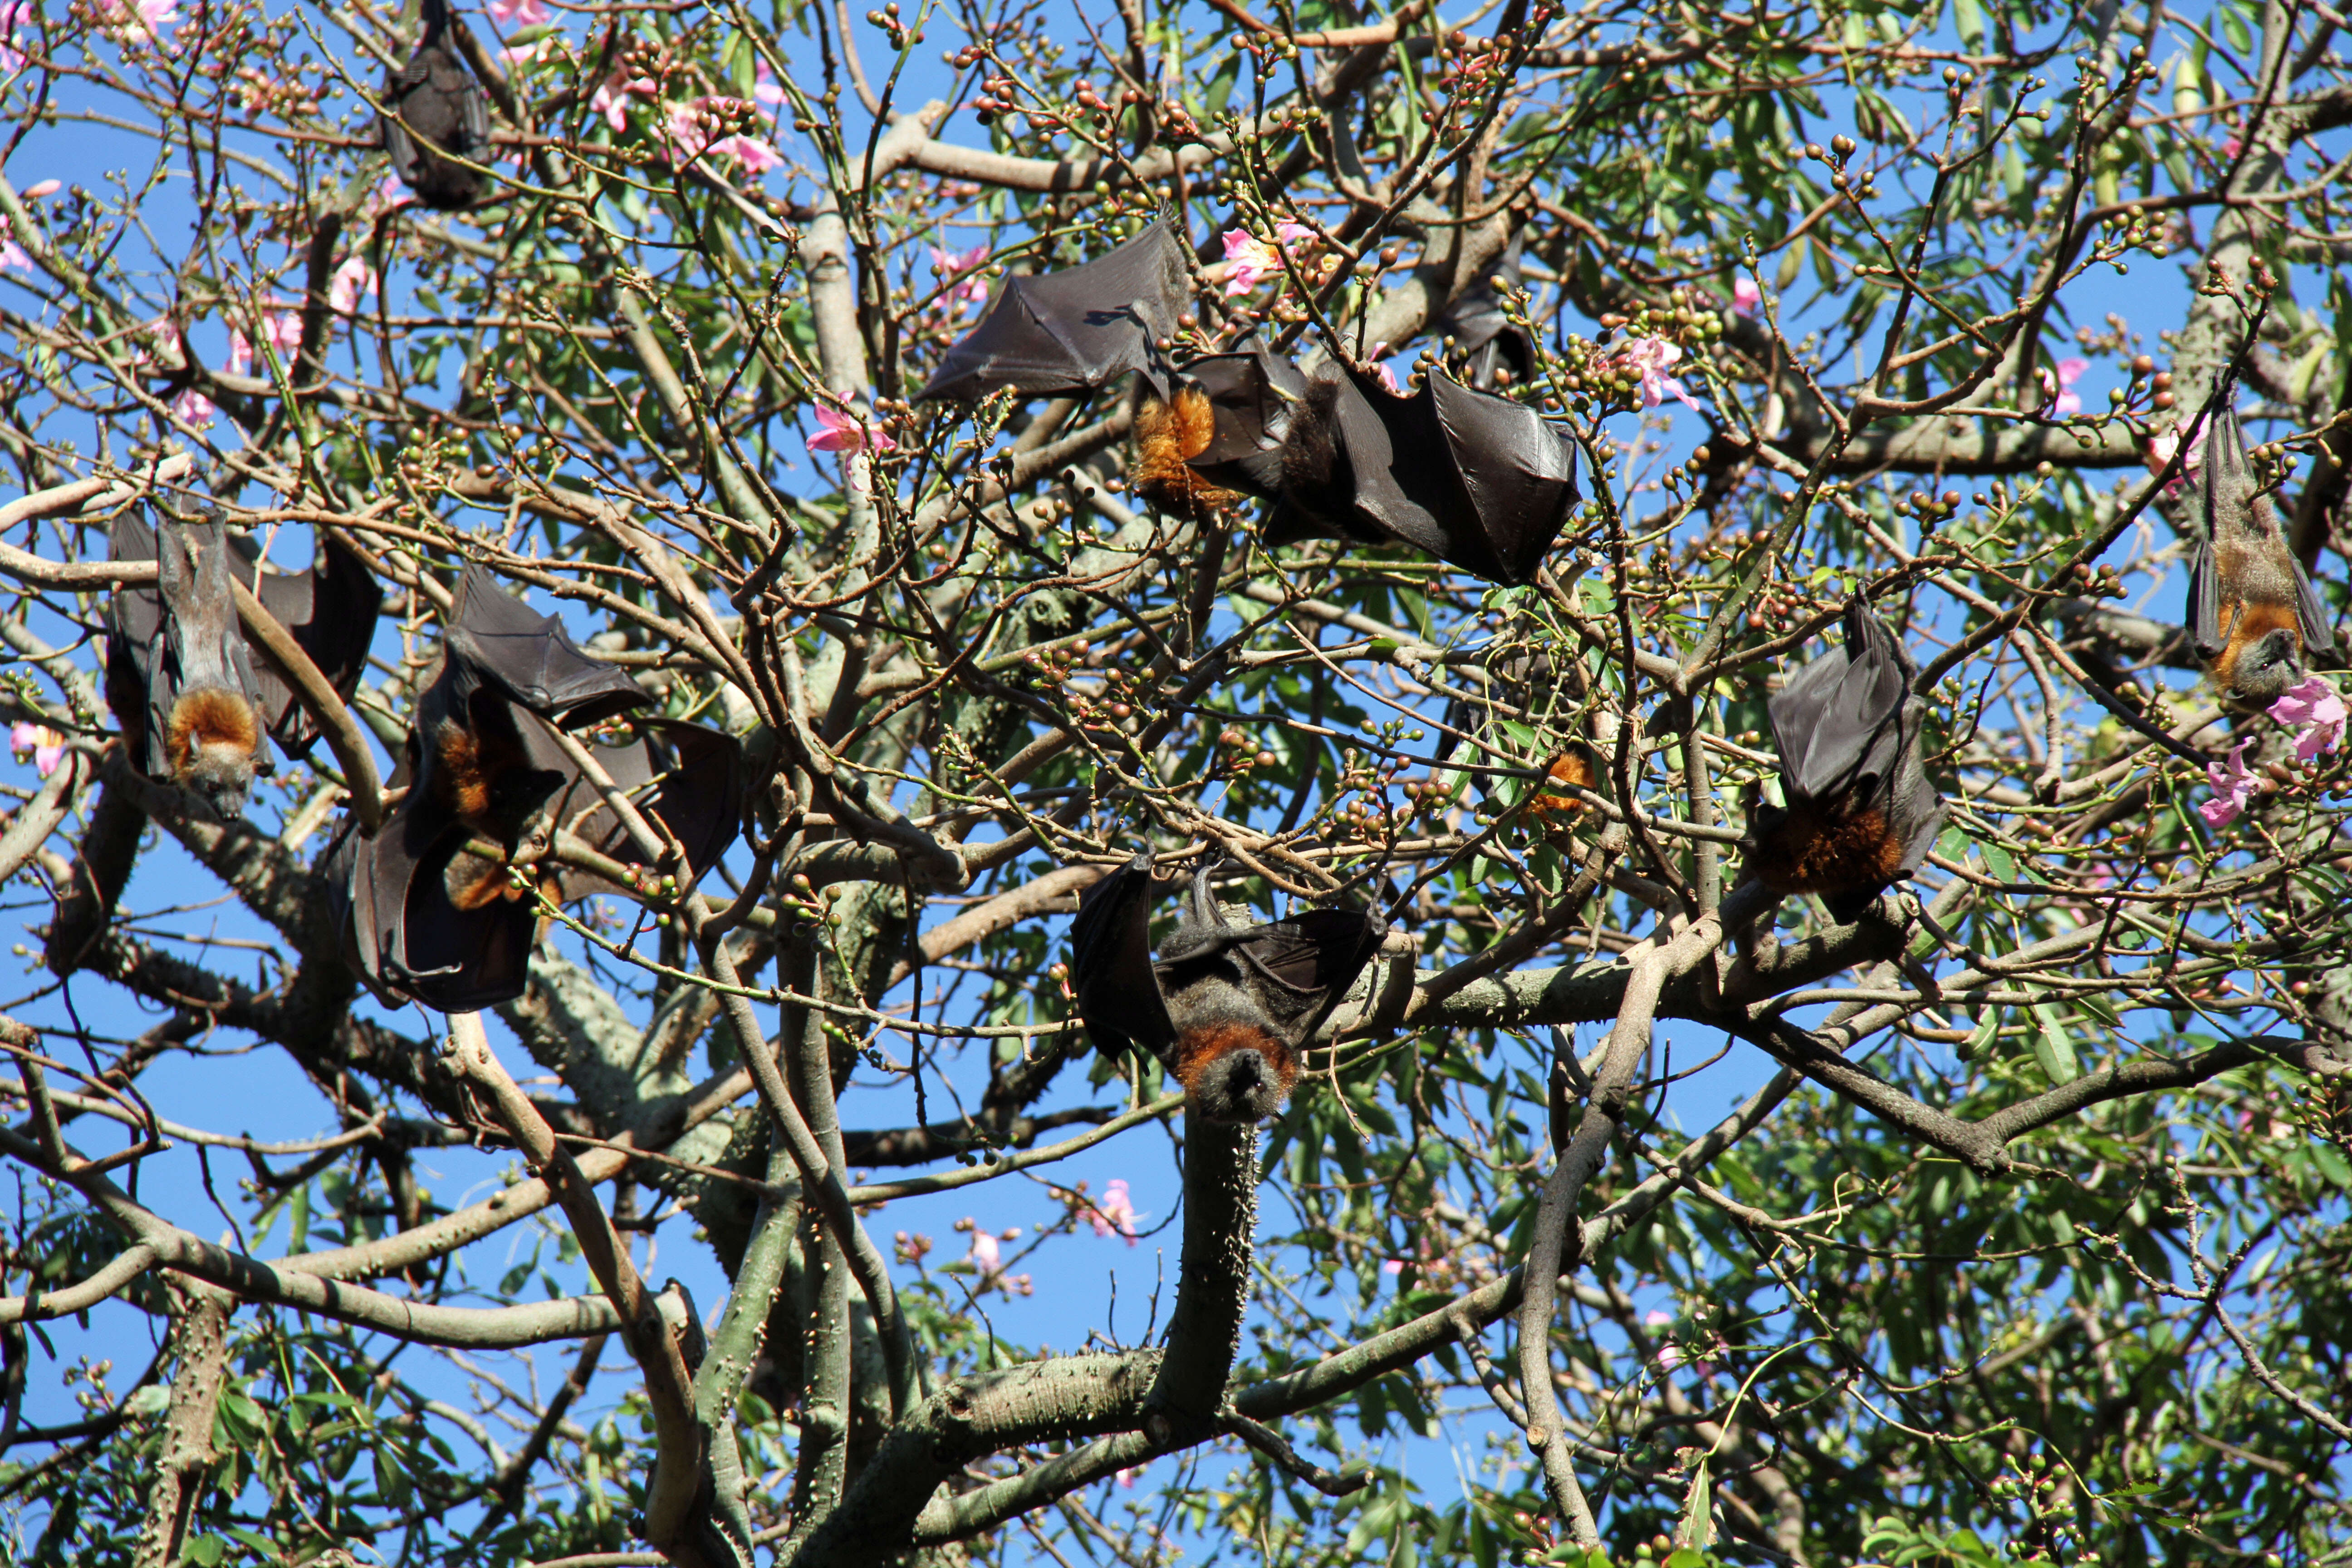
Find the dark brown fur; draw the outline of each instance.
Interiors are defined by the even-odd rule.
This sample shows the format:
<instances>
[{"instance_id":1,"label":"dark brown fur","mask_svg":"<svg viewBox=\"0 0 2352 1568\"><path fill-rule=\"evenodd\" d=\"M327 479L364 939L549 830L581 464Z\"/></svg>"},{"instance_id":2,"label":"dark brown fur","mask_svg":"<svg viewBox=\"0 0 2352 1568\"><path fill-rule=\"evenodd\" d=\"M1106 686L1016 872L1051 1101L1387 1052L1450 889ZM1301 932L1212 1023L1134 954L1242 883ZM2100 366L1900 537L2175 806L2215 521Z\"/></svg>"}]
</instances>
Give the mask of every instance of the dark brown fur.
<instances>
[{"instance_id":1,"label":"dark brown fur","mask_svg":"<svg viewBox=\"0 0 2352 1568\"><path fill-rule=\"evenodd\" d=\"M1243 1052L1256 1052L1272 1076L1281 1100L1286 1100L1300 1075L1299 1055L1276 1034L1261 1026L1239 1021L1225 1021L1203 1025L1177 1035L1174 1069L1192 1106L1215 1121L1255 1120L1245 1114L1231 1114L1228 1102L1234 1098L1226 1083Z\"/></svg>"},{"instance_id":2,"label":"dark brown fur","mask_svg":"<svg viewBox=\"0 0 2352 1568\"><path fill-rule=\"evenodd\" d=\"M1784 894L1829 894L1885 886L1899 876L1906 846L1880 807L1871 806L1843 816L1809 802L1790 806L1772 828L1759 835L1750 864L1758 879L1773 891Z\"/></svg>"},{"instance_id":3,"label":"dark brown fur","mask_svg":"<svg viewBox=\"0 0 2352 1568\"><path fill-rule=\"evenodd\" d=\"M1207 395L1195 386L1180 387L1170 403L1149 397L1138 409L1133 426L1136 456L1133 486L1136 493L1164 512L1198 519L1235 503L1241 498L1202 479L1185 461L1206 449L1214 433L1214 414Z\"/></svg>"}]
</instances>

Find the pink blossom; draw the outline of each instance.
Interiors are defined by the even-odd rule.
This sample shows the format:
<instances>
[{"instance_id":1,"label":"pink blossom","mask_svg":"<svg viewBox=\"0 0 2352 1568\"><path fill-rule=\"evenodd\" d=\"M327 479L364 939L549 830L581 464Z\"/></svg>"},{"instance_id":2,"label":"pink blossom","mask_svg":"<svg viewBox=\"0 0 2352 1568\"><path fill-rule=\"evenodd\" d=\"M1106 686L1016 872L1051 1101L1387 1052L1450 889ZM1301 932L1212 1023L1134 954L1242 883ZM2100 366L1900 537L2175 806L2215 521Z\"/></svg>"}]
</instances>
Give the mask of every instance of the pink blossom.
<instances>
[{"instance_id":1,"label":"pink blossom","mask_svg":"<svg viewBox=\"0 0 2352 1568\"><path fill-rule=\"evenodd\" d=\"M11 732L11 748L20 759L28 752L32 754L37 773L44 778L49 776L61 763L66 748L64 737L47 726L20 721L13 726Z\"/></svg>"},{"instance_id":2,"label":"pink blossom","mask_svg":"<svg viewBox=\"0 0 2352 1568\"><path fill-rule=\"evenodd\" d=\"M867 452L897 450L897 442L854 410L845 410L820 401L813 409L821 430L805 442L811 452L838 452L842 458L845 483L850 491L862 494L870 489L871 472Z\"/></svg>"},{"instance_id":3,"label":"pink blossom","mask_svg":"<svg viewBox=\"0 0 2352 1568\"><path fill-rule=\"evenodd\" d=\"M124 25L123 32L131 34L141 32L160 42L163 26L178 25L182 20L175 0L132 0L129 5L123 5L117 0L116 11Z\"/></svg>"},{"instance_id":4,"label":"pink blossom","mask_svg":"<svg viewBox=\"0 0 2352 1568\"><path fill-rule=\"evenodd\" d=\"M340 265L331 279L329 298L331 307L337 314L349 315L354 314L361 296L380 293L380 279L375 269L361 257L353 256L347 258Z\"/></svg>"},{"instance_id":5,"label":"pink blossom","mask_svg":"<svg viewBox=\"0 0 2352 1568\"><path fill-rule=\"evenodd\" d=\"M552 39L542 38L527 44L505 47L498 51L497 58L508 67L520 67L531 63L549 48Z\"/></svg>"},{"instance_id":6,"label":"pink blossom","mask_svg":"<svg viewBox=\"0 0 2352 1568\"><path fill-rule=\"evenodd\" d=\"M629 94L651 98L657 89L655 82L647 79L630 79L615 74L602 82L589 100L592 110L603 116L614 132L625 131L628 122L626 99Z\"/></svg>"},{"instance_id":7,"label":"pink blossom","mask_svg":"<svg viewBox=\"0 0 2352 1568\"><path fill-rule=\"evenodd\" d=\"M964 253L951 253L936 246L929 247L933 272L941 279L956 280L946 297L955 304L984 303L989 296L989 286L985 278L977 274L990 255L990 247L983 243Z\"/></svg>"},{"instance_id":8,"label":"pink blossom","mask_svg":"<svg viewBox=\"0 0 2352 1568\"><path fill-rule=\"evenodd\" d=\"M1680 346L1658 338L1633 338L1612 358L1616 365L1633 370L1638 375L1643 409L1655 409L1666 396L1674 396L1696 412L1699 405L1692 399L1679 380L1667 374L1683 354Z\"/></svg>"},{"instance_id":9,"label":"pink blossom","mask_svg":"<svg viewBox=\"0 0 2352 1568\"><path fill-rule=\"evenodd\" d=\"M32 13L31 0L0 0L0 73L12 77L23 68L26 58L22 50L22 25Z\"/></svg>"},{"instance_id":10,"label":"pink blossom","mask_svg":"<svg viewBox=\"0 0 2352 1568\"><path fill-rule=\"evenodd\" d=\"M755 64L755 78L754 97L758 102L778 108L786 101L787 95L766 61L761 59Z\"/></svg>"},{"instance_id":11,"label":"pink blossom","mask_svg":"<svg viewBox=\"0 0 2352 1568\"><path fill-rule=\"evenodd\" d=\"M1758 284L1750 277L1741 276L1734 281L1732 309L1735 314L1745 317L1753 315L1762 305L1762 292Z\"/></svg>"},{"instance_id":12,"label":"pink blossom","mask_svg":"<svg viewBox=\"0 0 2352 1568\"><path fill-rule=\"evenodd\" d=\"M709 156L732 160L741 170L754 176L761 175L782 164L784 161L781 153L770 144L741 134L733 134L713 142L706 151Z\"/></svg>"},{"instance_id":13,"label":"pink blossom","mask_svg":"<svg viewBox=\"0 0 2352 1568\"><path fill-rule=\"evenodd\" d=\"M20 194L22 198L27 200L39 200L54 195L62 189L62 182L53 177L38 181L24 189Z\"/></svg>"},{"instance_id":14,"label":"pink blossom","mask_svg":"<svg viewBox=\"0 0 2352 1568\"><path fill-rule=\"evenodd\" d=\"M1405 1266L1403 1259L1391 1258L1382 1261L1381 1270L1384 1275L1392 1276L1401 1275Z\"/></svg>"},{"instance_id":15,"label":"pink blossom","mask_svg":"<svg viewBox=\"0 0 2352 1568\"><path fill-rule=\"evenodd\" d=\"M6 219L0 217L0 269L14 268L31 271L34 265L30 255L10 237Z\"/></svg>"},{"instance_id":16,"label":"pink blossom","mask_svg":"<svg viewBox=\"0 0 2352 1568\"><path fill-rule=\"evenodd\" d=\"M1098 1239L1117 1234L1126 1237L1130 1247L1137 1243L1136 1223L1143 1216L1132 1205L1128 1181L1114 1178L1107 1185L1102 1197L1092 1204L1087 1217Z\"/></svg>"},{"instance_id":17,"label":"pink blossom","mask_svg":"<svg viewBox=\"0 0 2352 1568\"><path fill-rule=\"evenodd\" d=\"M897 449L897 443L888 434L870 425L862 416L821 401L814 405L814 414L822 430L806 440L807 448L813 452L840 452L853 455L866 451L889 451Z\"/></svg>"},{"instance_id":18,"label":"pink blossom","mask_svg":"<svg viewBox=\"0 0 2352 1568\"><path fill-rule=\"evenodd\" d=\"M181 393L171 405L172 413L178 422L191 429L201 429L210 425L217 415L216 405L207 397L194 388L189 388Z\"/></svg>"},{"instance_id":19,"label":"pink blossom","mask_svg":"<svg viewBox=\"0 0 2352 1568\"><path fill-rule=\"evenodd\" d=\"M2176 429L2147 437L2143 444L2144 461L2152 475L2161 474L2179 447L2179 433ZM2181 464L2179 473L2166 484L2164 492L2168 497L2176 495L2193 480L2201 464L2208 431L2200 427L2196 439Z\"/></svg>"},{"instance_id":20,"label":"pink blossom","mask_svg":"<svg viewBox=\"0 0 2352 1568\"><path fill-rule=\"evenodd\" d=\"M366 201L365 215L371 217L404 206L413 202L414 196L400 182L397 174L388 173L371 191Z\"/></svg>"},{"instance_id":21,"label":"pink blossom","mask_svg":"<svg viewBox=\"0 0 2352 1568\"><path fill-rule=\"evenodd\" d=\"M2207 773L2216 797L2200 805L2199 812L2210 826L2218 829L2235 820L2243 812L2256 790L2257 777L2244 763L2243 754L2252 743L2251 740L2238 742L2223 763L2208 763Z\"/></svg>"},{"instance_id":22,"label":"pink blossom","mask_svg":"<svg viewBox=\"0 0 2352 1568\"><path fill-rule=\"evenodd\" d=\"M244 375L250 370L253 361L252 347L243 333L232 329L228 340L228 351L226 364L226 373L235 375Z\"/></svg>"},{"instance_id":23,"label":"pink blossom","mask_svg":"<svg viewBox=\"0 0 2352 1568\"><path fill-rule=\"evenodd\" d=\"M1133 1468L1120 1469L1115 1472L1115 1480L1121 1489L1131 1489L1139 1471Z\"/></svg>"},{"instance_id":24,"label":"pink blossom","mask_svg":"<svg viewBox=\"0 0 2352 1568\"><path fill-rule=\"evenodd\" d=\"M1225 291L1230 298L1248 293L1267 277L1282 273L1284 255L1294 253L1302 242L1311 237L1311 231L1296 223L1286 221L1277 224L1276 239L1272 244L1259 239L1244 229L1227 230L1223 235L1226 270Z\"/></svg>"},{"instance_id":25,"label":"pink blossom","mask_svg":"<svg viewBox=\"0 0 2352 1568\"><path fill-rule=\"evenodd\" d=\"M2331 683L2315 674L2283 695L2268 709L2269 715L2282 723L2299 728L2294 748L2297 757L2307 762L2342 743L2347 720L2347 708Z\"/></svg>"},{"instance_id":26,"label":"pink blossom","mask_svg":"<svg viewBox=\"0 0 2352 1568\"><path fill-rule=\"evenodd\" d=\"M509 30L546 25L553 20L552 14L541 0L489 0L488 12L491 18L500 28Z\"/></svg>"},{"instance_id":27,"label":"pink blossom","mask_svg":"<svg viewBox=\"0 0 2352 1568\"><path fill-rule=\"evenodd\" d=\"M2088 362L2078 357L2057 361L2053 370L2046 366L2040 373L2044 393L2046 411L2060 416L2082 412L2081 397L2070 389L2089 367Z\"/></svg>"},{"instance_id":28,"label":"pink blossom","mask_svg":"<svg viewBox=\"0 0 2352 1568\"><path fill-rule=\"evenodd\" d=\"M976 1229L972 1234L969 1259L983 1280L1000 1271L1002 1267L1001 1251L998 1237L991 1232Z\"/></svg>"}]
</instances>

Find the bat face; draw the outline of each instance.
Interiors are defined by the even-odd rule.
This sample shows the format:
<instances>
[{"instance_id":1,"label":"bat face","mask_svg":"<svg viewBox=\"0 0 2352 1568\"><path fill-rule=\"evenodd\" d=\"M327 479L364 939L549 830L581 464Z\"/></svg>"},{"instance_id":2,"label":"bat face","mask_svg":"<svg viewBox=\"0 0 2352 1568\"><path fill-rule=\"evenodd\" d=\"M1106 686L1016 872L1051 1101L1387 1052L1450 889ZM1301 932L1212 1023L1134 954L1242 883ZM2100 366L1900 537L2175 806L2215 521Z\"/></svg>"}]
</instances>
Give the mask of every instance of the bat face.
<instances>
[{"instance_id":1,"label":"bat face","mask_svg":"<svg viewBox=\"0 0 2352 1568\"><path fill-rule=\"evenodd\" d=\"M1387 925L1365 910L1311 910L1269 924L1237 927L1228 922L1210 894L1206 868L1196 873L1180 922L1153 961L1148 925L1154 899L1148 850L1085 893L1073 931L1072 974L1081 1016L1100 1050L1150 1049L1184 1087L1190 1110L1213 1122L1255 1123L1279 1111L1299 1074L1299 1049L1323 1023L1379 947Z\"/></svg>"},{"instance_id":2,"label":"bat face","mask_svg":"<svg viewBox=\"0 0 2352 1568\"><path fill-rule=\"evenodd\" d=\"M648 858L556 739L556 730L588 724L652 700L619 669L588 658L551 618L535 616L476 568L461 583L438 673L417 701L417 727L406 747L415 781L373 839L352 830L338 848L330 872L345 890L349 960L379 994L451 1011L489 1006L522 994L541 916L540 896L561 902L614 889L614 881L559 868L545 857L563 835L635 874L648 868ZM726 853L740 826L744 768L733 737L677 721L637 719L638 737L622 745L586 744L590 757L680 849L683 863L664 865L684 894Z\"/></svg>"},{"instance_id":3,"label":"bat face","mask_svg":"<svg viewBox=\"0 0 2352 1568\"><path fill-rule=\"evenodd\" d=\"M108 606L107 690L132 762L146 776L175 783L224 820L243 815L256 773L263 766L261 719L256 706L257 685L234 606L226 528L215 514L167 521L158 531L127 511L115 521L110 535L110 557L121 561L155 560L159 577L154 588L118 592Z\"/></svg>"},{"instance_id":4,"label":"bat face","mask_svg":"<svg viewBox=\"0 0 2352 1568\"><path fill-rule=\"evenodd\" d=\"M1139 373L1163 399L1171 392L1171 373L1160 342L1171 335L1192 294L1184 241L1172 216L1162 216L1136 237L1099 258L1055 272L1009 279L976 327L950 349L940 367L914 399L976 403L1002 388L1040 395L1077 395L1107 386L1130 372Z\"/></svg>"},{"instance_id":5,"label":"bat face","mask_svg":"<svg viewBox=\"0 0 2352 1568\"><path fill-rule=\"evenodd\" d=\"M1916 668L1881 621L1858 596L1845 609L1843 648L1808 664L1767 702L1780 759L1785 807L1757 806L1750 871L1766 887L1782 894L1815 893L1842 923L1859 918L1886 887L1917 870L1943 825L1944 806L1925 775L1919 751L1927 705L1909 690Z\"/></svg>"},{"instance_id":6,"label":"bat face","mask_svg":"<svg viewBox=\"0 0 2352 1568\"><path fill-rule=\"evenodd\" d=\"M1262 351L1193 362L1185 368L1209 389L1216 429L1194 468L1227 489L1279 499L1264 535L1271 546L1314 537L1408 543L1496 584L1529 582L1580 501L1572 445L1532 408L1459 384L1437 370L1410 397L1391 393L1375 377L1337 365L1310 380Z\"/></svg>"},{"instance_id":7,"label":"bat face","mask_svg":"<svg viewBox=\"0 0 2352 1568\"><path fill-rule=\"evenodd\" d=\"M397 175L425 205L441 210L459 210L476 205L492 192L489 176L457 159L480 163L491 146L488 106L482 88L447 41L446 5L439 0L426 0L423 35L406 63L390 75L384 93L384 111L379 118L379 139Z\"/></svg>"},{"instance_id":8,"label":"bat face","mask_svg":"<svg viewBox=\"0 0 2352 1568\"><path fill-rule=\"evenodd\" d=\"M2239 419L2225 395L2204 447L2197 482L2204 531L2190 568L2190 639L2225 706L2245 711L2265 708L2307 677L2307 658L2334 646L2330 617L2295 557L2252 468Z\"/></svg>"}]
</instances>

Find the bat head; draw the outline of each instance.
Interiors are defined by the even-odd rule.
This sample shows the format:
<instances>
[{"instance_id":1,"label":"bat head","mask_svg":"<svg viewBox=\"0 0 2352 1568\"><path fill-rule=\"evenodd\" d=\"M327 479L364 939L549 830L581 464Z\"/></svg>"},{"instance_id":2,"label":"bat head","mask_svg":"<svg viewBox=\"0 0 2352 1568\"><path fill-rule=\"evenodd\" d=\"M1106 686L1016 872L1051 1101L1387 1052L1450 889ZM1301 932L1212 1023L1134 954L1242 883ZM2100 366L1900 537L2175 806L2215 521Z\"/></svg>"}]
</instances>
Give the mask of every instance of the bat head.
<instances>
[{"instance_id":1,"label":"bat head","mask_svg":"<svg viewBox=\"0 0 2352 1568\"><path fill-rule=\"evenodd\" d=\"M242 695L216 688L199 688L184 692L173 708L168 729L167 750L173 779L226 821L243 816L256 772L262 731L253 705Z\"/></svg>"},{"instance_id":2,"label":"bat head","mask_svg":"<svg viewBox=\"0 0 2352 1568\"><path fill-rule=\"evenodd\" d=\"M2212 674L2221 695L2232 704L2249 709L2266 708L2306 678L2303 639L2294 606L2246 602L2226 645L2214 662Z\"/></svg>"},{"instance_id":3,"label":"bat head","mask_svg":"<svg viewBox=\"0 0 2352 1568\"><path fill-rule=\"evenodd\" d=\"M1190 1109L1210 1122L1254 1125L1281 1111L1299 1077L1300 1064L1297 1051L1262 1023L1236 1017L1187 1028L1177 1039L1175 1072L1185 1089Z\"/></svg>"}]
</instances>

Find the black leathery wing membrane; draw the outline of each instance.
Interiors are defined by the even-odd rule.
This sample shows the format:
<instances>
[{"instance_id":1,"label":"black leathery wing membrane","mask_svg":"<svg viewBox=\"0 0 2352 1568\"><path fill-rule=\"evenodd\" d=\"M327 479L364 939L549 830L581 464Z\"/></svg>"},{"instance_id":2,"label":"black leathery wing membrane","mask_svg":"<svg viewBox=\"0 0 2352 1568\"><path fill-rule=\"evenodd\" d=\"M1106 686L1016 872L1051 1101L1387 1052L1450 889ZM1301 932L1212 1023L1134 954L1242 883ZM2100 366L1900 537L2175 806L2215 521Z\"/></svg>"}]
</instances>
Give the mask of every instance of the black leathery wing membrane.
<instances>
[{"instance_id":1,"label":"black leathery wing membrane","mask_svg":"<svg viewBox=\"0 0 2352 1568\"><path fill-rule=\"evenodd\" d=\"M1789 824L1826 839L1853 833L1850 858L1817 854L1812 864L1841 872L1811 888L1840 921L1855 920L1892 881L1916 872L1942 828L1947 810L1925 772L1921 751L1927 704L1911 689L1918 671L1900 643L1859 595L1849 601L1843 617L1843 646L1804 666L1767 702L1789 806L1765 809L1759 828L1767 837ZM1867 837L1853 826L1865 820L1878 837L1872 850L1885 865L1885 875L1856 874Z\"/></svg>"},{"instance_id":2,"label":"black leathery wing membrane","mask_svg":"<svg viewBox=\"0 0 2352 1568\"><path fill-rule=\"evenodd\" d=\"M105 687L109 704L124 732L129 757L141 773L157 781L173 779L169 738L172 718L184 694L212 688L249 705L255 703L257 685L231 593L226 530L216 510L198 502L193 517L169 520L159 529L128 509L109 525L109 559L121 562L155 561L159 576L154 587L122 588L108 602Z\"/></svg>"},{"instance_id":3,"label":"black leathery wing membrane","mask_svg":"<svg viewBox=\"0 0 2352 1568\"><path fill-rule=\"evenodd\" d=\"M477 205L495 189L491 177L458 160L481 163L492 145L487 95L449 41L446 0L424 0L420 39L405 62L389 73L378 124L379 140L399 178L427 205L441 210L459 210Z\"/></svg>"},{"instance_id":4,"label":"black leathery wing membrane","mask_svg":"<svg viewBox=\"0 0 2352 1568\"><path fill-rule=\"evenodd\" d=\"M1172 215L1163 215L1135 237L1100 258L1059 271L1009 278L976 326L950 349L940 368L913 400L976 403L1002 388L1039 395L1076 395L1098 390L1131 372L1140 374L1162 397L1171 391L1170 372L1159 341L1172 334L1192 294L1183 239Z\"/></svg>"},{"instance_id":5,"label":"black leathery wing membrane","mask_svg":"<svg viewBox=\"0 0 2352 1568\"><path fill-rule=\"evenodd\" d=\"M311 568L297 573L260 571L256 548L247 541L232 542L231 570L288 630L341 700L349 704L364 672L384 598L383 587L355 550L320 530ZM265 659L254 659L256 687L264 721L287 757L303 759L320 737L318 725Z\"/></svg>"},{"instance_id":6,"label":"black leathery wing membrane","mask_svg":"<svg viewBox=\"0 0 2352 1568\"><path fill-rule=\"evenodd\" d=\"M540 917L539 894L564 901L614 889L611 880L543 858L562 833L632 870L646 868L648 857L558 742L554 730L585 727L654 700L622 670L585 656L552 617L536 616L476 567L461 582L438 674L419 699L404 770L415 782L373 839L350 830L335 854L348 898L346 945L355 967L379 994L450 1011L478 1010L522 994ZM744 768L735 738L680 721L640 718L637 737L619 745L584 744L609 779L675 839L687 863L672 868L684 892L728 851L740 825ZM528 831L537 860L517 883L509 860ZM505 850L504 858L482 852L485 839ZM453 730L463 732L464 748L450 745Z\"/></svg>"},{"instance_id":7,"label":"black leathery wing membrane","mask_svg":"<svg viewBox=\"0 0 2352 1568\"><path fill-rule=\"evenodd\" d=\"M1311 1038L1361 972L1387 932L1385 921L1370 910L1311 910L1273 922L1236 926L1228 921L1210 893L1206 865L1196 871L1175 928L1152 957L1148 927L1155 899L1150 851L1141 851L1084 894L1072 932L1072 976L1080 1015L1098 1049L1115 1051L1139 1046L1150 1050L1174 1074L1187 1056L1186 1038L1203 1031L1262 1031L1292 1051Z\"/></svg>"},{"instance_id":8,"label":"black leathery wing membrane","mask_svg":"<svg viewBox=\"0 0 2352 1568\"><path fill-rule=\"evenodd\" d=\"M1360 375L1367 401L1386 428L1394 457L1388 468L1411 509L1391 511L1384 498L1377 503L1385 527L1486 581L1516 586L1530 581L1581 499L1576 483L1575 447L1559 431L1528 405L1463 385L1433 367L1414 395L1402 398Z\"/></svg>"}]
</instances>

